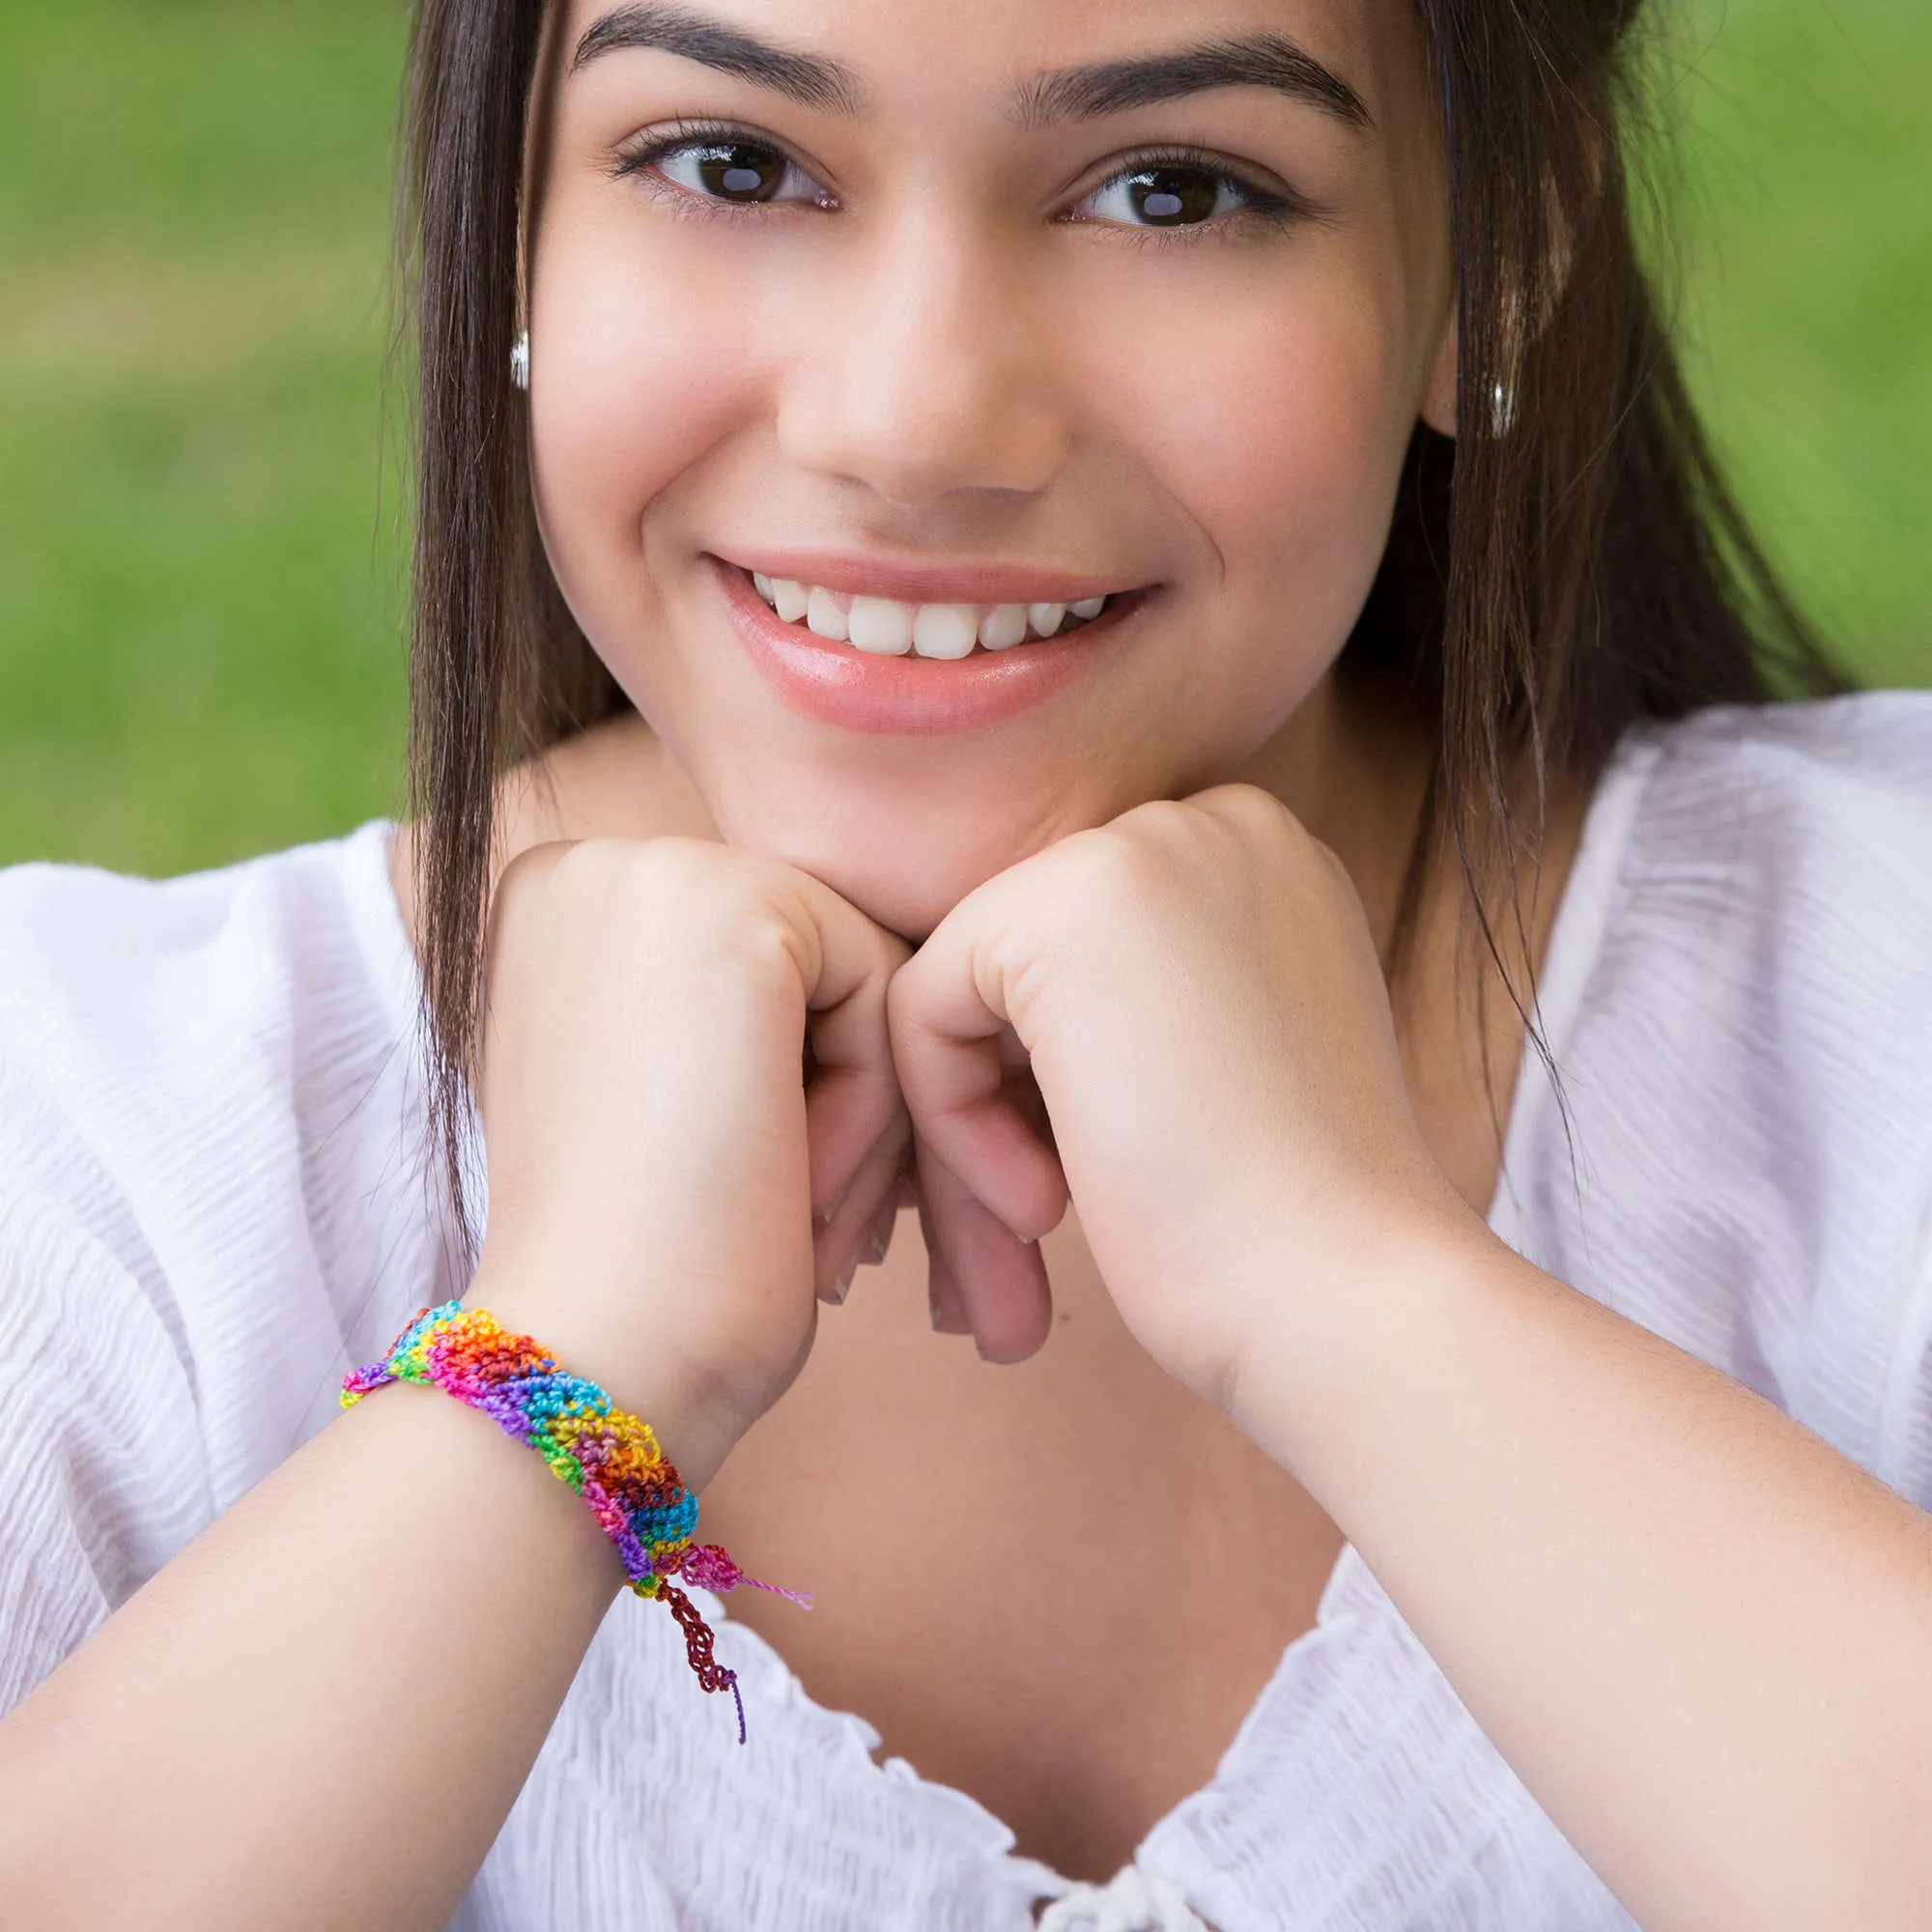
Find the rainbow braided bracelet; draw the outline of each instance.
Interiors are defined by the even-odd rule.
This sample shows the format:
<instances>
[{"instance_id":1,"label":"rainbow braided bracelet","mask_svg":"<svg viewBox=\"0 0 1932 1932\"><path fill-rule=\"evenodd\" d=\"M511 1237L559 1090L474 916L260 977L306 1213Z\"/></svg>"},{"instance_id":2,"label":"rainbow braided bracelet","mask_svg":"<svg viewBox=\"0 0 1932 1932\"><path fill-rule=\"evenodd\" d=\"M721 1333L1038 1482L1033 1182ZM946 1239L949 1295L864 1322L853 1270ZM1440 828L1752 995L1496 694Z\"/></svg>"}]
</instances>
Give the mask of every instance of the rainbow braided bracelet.
<instances>
[{"instance_id":1,"label":"rainbow braided bracelet","mask_svg":"<svg viewBox=\"0 0 1932 1932\"><path fill-rule=\"evenodd\" d=\"M684 1633L690 1665L706 1692L730 1689L736 1704L740 1744L746 1736L743 1703L735 1673L715 1659L713 1632L672 1577L720 1594L748 1583L810 1607L810 1596L759 1582L744 1574L722 1548L695 1544L697 1504L645 1421L618 1409L598 1384L558 1369L555 1359L530 1337L508 1332L490 1314L453 1299L419 1312L382 1359L345 1378L339 1403L346 1409L376 1389L395 1380L433 1384L492 1417L506 1435L536 1449L555 1474L587 1502L620 1556L631 1588L639 1597L664 1600Z\"/></svg>"}]
</instances>

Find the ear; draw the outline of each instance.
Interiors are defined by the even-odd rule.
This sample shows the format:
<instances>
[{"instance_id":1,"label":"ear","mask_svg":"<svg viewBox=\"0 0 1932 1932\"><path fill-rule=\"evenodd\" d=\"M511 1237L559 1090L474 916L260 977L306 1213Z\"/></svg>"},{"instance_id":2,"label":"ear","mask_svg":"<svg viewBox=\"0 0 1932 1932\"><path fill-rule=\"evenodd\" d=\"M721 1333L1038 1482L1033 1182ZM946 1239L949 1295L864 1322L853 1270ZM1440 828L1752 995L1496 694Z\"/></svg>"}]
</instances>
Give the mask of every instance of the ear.
<instances>
[{"instance_id":1,"label":"ear","mask_svg":"<svg viewBox=\"0 0 1932 1932\"><path fill-rule=\"evenodd\" d=\"M1459 337L1457 323L1452 316L1445 330L1438 354L1419 407L1420 419L1437 433L1453 439L1457 432Z\"/></svg>"}]
</instances>

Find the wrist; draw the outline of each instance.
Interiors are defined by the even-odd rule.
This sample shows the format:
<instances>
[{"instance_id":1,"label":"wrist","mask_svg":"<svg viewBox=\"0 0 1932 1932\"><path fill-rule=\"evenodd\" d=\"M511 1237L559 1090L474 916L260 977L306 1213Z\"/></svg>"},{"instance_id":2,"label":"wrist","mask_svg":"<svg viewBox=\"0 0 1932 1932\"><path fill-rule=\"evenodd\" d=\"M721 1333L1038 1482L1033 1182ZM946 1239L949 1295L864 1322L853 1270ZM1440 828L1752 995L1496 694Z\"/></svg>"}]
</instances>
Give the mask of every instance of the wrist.
<instances>
[{"instance_id":1,"label":"wrist","mask_svg":"<svg viewBox=\"0 0 1932 1932\"><path fill-rule=\"evenodd\" d=\"M487 1259L460 1299L467 1310L486 1310L505 1330L533 1339L563 1370L598 1384L615 1409L646 1422L685 1487L697 1494L708 1485L748 1425L738 1422L715 1396L708 1396L680 1364L673 1350L640 1335L637 1320L617 1321L601 1311L530 1291L524 1279L510 1269L491 1266Z\"/></svg>"},{"instance_id":2,"label":"wrist","mask_svg":"<svg viewBox=\"0 0 1932 1932\"><path fill-rule=\"evenodd\" d=\"M1307 1242L1291 1230L1279 1248L1284 1261L1275 1278L1296 1282L1293 1291L1269 1297L1228 1378L1226 1411L1246 1435L1313 1490L1325 1463L1346 1451L1352 1431L1395 1426L1412 1376L1455 1373L1438 1343L1455 1325L1442 1318L1459 1303L1482 1293L1499 1268L1527 1267L1457 1196L1375 1228L1359 1227L1312 1270Z\"/></svg>"},{"instance_id":3,"label":"wrist","mask_svg":"<svg viewBox=\"0 0 1932 1932\"><path fill-rule=\"evenodd\" d=\"M705 1691L731 1690L737 1707L739 1742L745 1742L744 1710L735 1672L716 1660L714 1633L679 1583L727 1591L750 1579L724 1549L696 1541L698 1508L695 1493L648 1421L616 1406L604 1386L564 1366L551 1348L522 1328L506 1326L491 1308L452 1299L419 1312L379 1359L345 1377L341 1401L346 1408L396 1381L430 1383L488 1417L504 1435L537 1452L550 1471L588 1505L635 1594L663 1603L683 1631L689 1663Z\"/></svg>"}]
</instances>

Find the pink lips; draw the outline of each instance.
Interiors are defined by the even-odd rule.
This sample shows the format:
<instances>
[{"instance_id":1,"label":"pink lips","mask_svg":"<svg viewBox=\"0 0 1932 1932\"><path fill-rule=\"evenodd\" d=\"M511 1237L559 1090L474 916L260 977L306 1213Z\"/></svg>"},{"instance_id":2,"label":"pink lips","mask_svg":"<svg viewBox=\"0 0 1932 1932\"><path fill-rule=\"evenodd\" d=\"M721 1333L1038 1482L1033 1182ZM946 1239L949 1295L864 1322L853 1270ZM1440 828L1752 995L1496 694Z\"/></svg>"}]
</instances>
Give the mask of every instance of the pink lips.
<instances>
[{"instance_id":1,"label":"pink lips","mask_svg":"<svg viewBox=\"0 0 1932 1932\"><path fill-rule=\"evenodd\" d=\"M760 598L750 581L751 568L819 583L832 590L865 590L913 601L1067 601L1103 592L1107 586L1029 572L1024 581L980 570L911 572L843 566L830 559L794 558L772 554L743 566L710 558L736 632L756 668L788 708L821 722L877 734L930 735L995 724L1045 701L1081 675L1105 653L1140 594L1118 597L1100 616L1070 635L951 660L869 655L783 621Z\"/></svg>"}]
</instances>

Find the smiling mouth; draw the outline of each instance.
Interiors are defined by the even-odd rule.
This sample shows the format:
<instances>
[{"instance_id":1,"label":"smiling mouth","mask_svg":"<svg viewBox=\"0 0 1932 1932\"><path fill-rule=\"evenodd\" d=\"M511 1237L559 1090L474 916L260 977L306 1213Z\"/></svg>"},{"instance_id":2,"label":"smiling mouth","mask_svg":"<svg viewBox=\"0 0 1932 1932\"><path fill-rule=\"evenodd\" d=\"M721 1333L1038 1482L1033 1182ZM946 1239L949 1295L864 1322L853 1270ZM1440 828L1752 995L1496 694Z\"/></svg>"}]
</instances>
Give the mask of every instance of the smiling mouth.
<instances>
[{"instance_id":1,"label":"smiling mouth","mask_svg":"<svg viewBox=\"0 0 1932 1932\"><path fill-rule=\"evenodd\" d=\"M1112 596L1090 597L1071 603L1047 602L992 604L911 603L883 597L832 591L820 585L748 572L754 592L781 620L829 642L841 643L867 655L959 659L979 651L996 652L1037 643L1075 631L1101 615L1117 600Z\"/></svg>"}]
</instances>

